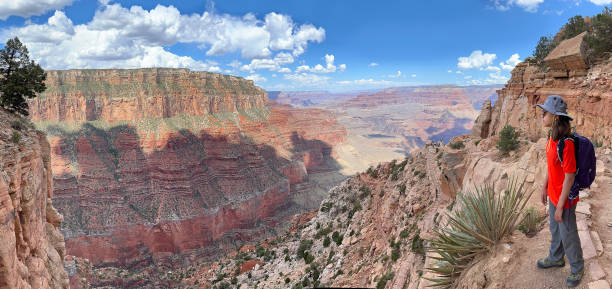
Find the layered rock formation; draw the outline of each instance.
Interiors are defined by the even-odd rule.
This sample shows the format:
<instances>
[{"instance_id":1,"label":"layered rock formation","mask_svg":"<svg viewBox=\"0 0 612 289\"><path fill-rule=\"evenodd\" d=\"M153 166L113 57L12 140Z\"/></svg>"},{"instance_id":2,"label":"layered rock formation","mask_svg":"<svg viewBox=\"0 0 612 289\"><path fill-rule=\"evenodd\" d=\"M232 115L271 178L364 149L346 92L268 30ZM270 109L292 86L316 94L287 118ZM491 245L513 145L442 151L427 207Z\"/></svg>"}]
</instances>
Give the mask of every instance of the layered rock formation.
<instances>
[{"instance_id":1,"label":"layered rock formation","mask_svg":"<svg viewBox=\"0 0 612 289\"><path fill-rule=\"evenodd\" d=\"M179 69L143 69L139 70L78 70L49 72L48 91L31 103L32 118L40 128L48 132L51 145L55 204L66 220L60 228L66 237L67 253L90 260L94 266L114 266L126 268L146 268L151 265L163 267L186 266L198 260L209 259L250 241L271 235L287 226L289 216L316 207L331 186L345 177L335 172L337 167L333 160L333 145L342 141L346 133L327 111L313 109L304 111L281 105L265 106L266 93L243 78Z\"/></svg>"},{"instance_id":2,"label":"layered rock formation","mask_svg":"<svg viewBox=\"0 0 612 289\"><path fill-rule=\"evenodd\" d=\"M0 288L13 289L28 288L68 288L68 276L62 265L66 251L63 237L58 229L63 218L52 205L53 189L49 145L44 134L31 128L25 120L16 117L0 109L0 125L3 129L0 134Z\"/></svg>"},{"instance_id":3,"label":"layered rock formation","mask_svg":"<svg viewBox=\"0 0 612 289\"><path fill-rule=\"evenodd\" d=\"M612 109L612 62L608 61L590 67L587 75L564 78L556 78L540 70L538 66L523 62L518 64L512 72L512 76L505 88L497 92L499 97L491 112L491 122L489 126L483 126L488 132L486 136L498 135L502 128L507 124L520 128L531 141L536 141L547 133L541 129L541 111L534 104L543 103L549 95L554 94L562 96L568 104L568 110L573 119L572 125L576 127L577 132L607 146L612 145L612 118L608 112Z\"/></svg>"},{"instance_id":4,"label":"layered rock formation","mask_svg":"<svg viewBox=\"0 0 612 289\"><path fill-rule=\"evenodd\" d=\"M253 85L253 81L233 76L206 72L198 72L181 69L150 68L150 69L102 70L83 70L47 71L47 90L36 98L30 101L30 113L33 121L59 121L80 122L98 120L112 121L135 120L149 118L167 118L182 115L204 115L214 113L243 111L262 108L266 100L265 91Z\"/></svg>"},{"instance_id":5,"label":"layered rock formation","mask_svg":"<svg viewBox=\"0 0 612 289\"><path fill-rule=\"evenodd\" d=\"M238 254L211 264L205 264L183 280L182 285L236 283L241 288L278 288L282 287L301 288L311 286L401 288L427 288L431 283L425 278L437 278L425 268L436 266L436 258L423 252L423 245L433 238L432 229L445 223L446 212L453 209L456 193L473 191L475 186L490 184L496 192L503 192L511 178L525 180L525 191L537 194L527 203L546 213L538 198L545 171L545 133L541 129L541 116L533 107L551 93L559 94L568 100L578 131L603 144L601 148L597 142L597 176L591 190L582 193L578 211L580 236L586 262L586 271L580 288L608 288L612 274L612 263L606 250L612 248L608 208L604 204L611 202L612 166L608 109L612 97L609 93L612 67L609 61L590 68L586 77L562 79L549 78L526 63L518 64L509 83L499 93L499 98L492 109L483 109L471 134L454 137L451 142L465 144L459 150L437 143L429 143L405 160L384 164L353 177L331 191L318 210L304 217L295 232L260 243L259 247L271 246L273 253L258 248L259 254ZM563 286L569 270L539 271L532 269L537 258L547 256L550 234L545 229L533 238L528 238L518 231L513 232L488 254L483 255L473 261L474 267L465 271L454 286L458 288L547 288ZM500 130L509 123L520 131L519 149L503 157L496 148ZM247 260L256 260L264 263L252 268L248 274L236 269ZM540 227L547 227L545 220Z\"/></svg>"}]
</instances>

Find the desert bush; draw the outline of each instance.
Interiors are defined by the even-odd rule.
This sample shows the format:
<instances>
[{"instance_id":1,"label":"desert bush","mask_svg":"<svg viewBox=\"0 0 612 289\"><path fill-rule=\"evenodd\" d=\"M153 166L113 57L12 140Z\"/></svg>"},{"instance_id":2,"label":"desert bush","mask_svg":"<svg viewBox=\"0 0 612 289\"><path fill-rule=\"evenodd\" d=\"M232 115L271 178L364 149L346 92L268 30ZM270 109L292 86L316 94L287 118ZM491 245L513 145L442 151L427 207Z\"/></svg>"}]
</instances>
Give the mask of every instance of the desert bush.
<instances>
[{"instance_id":1,"label":"desert bush","mask_svg":"<svg viewBox=\"0 0 612 289\"><path fill-rule=\"evenodd\" d=\"M516 150L518 147L518 139L519 133L515 129L515 128L510 125L505 125L500 134L499 140L497 144L497 147L503 155L507 155L509 151Z\"/></svg>"},{"instance_id":2,"label":"desert bush","mask_svg":"<svg viewBox=\"0 0 612 289\"><path fill-rule=\"evenodd\" d=\"M520 230L526 235L531 236L536 232L537 232L538 226L540 222L542 219L542 217L539 211L534 207L529 207L525 212L524 217L521 223L518 228Z\"/></svg>"},{"instance_id":3,"label":"desert bush","mask_svg":"<svg viewBox=\"0 0 612 289\"><path fill-rule=\"evenodd\" d=\"M305 252L311 248L314 241L306 239L301 241L297 251L296 253L296 257L299 259L305 258Z\"/></svg>"},{"instance_id":4,"label":"desert bush","mask_svg":"<svg viewBox=\"0 0 612 289\"><path fill-rule=\"evenodd\" d=\"M338 246L342 243L343 237L343 235L339 234L336 230L332 235L332 239Z\"/></svg>"},{"instance_id":5,"label":"desert bush","mask_svg":"<svg viewBox=\"0 0 612 289\"><path fill-rule=\"evenodd\" d=\"M592 18L592 32L586 37L586 41L590 50L592 51L592 56L596 58L600 58L605 55L606 52L612 51L612 9L606 6L603 11Z\"/></svg>"},{"instance_id":6,"label":"desert bush","mask_svg":"<svg viewBox=\"0 0 612 289\"><path fill-rule=\"evenodd\" d=\"M387 281L391 280L394 276L394 272L390 272L382 276L378 282L377 281L376 289L381 289L385 288Z\"/></svg>"},{"instance_id":7,"label":"desert bush","mask_svg":"<svg viewBox=\"0 0 612 289\"><path fill-rule=\"evenodd\" d=\"M19 132L15 131L14 130L12 136L11 141L16 144L17 142L18 144L21 138L21 136Z\"/></svg>"},{"instance_id":8,"label":"desert bush","mask_svg":"<svg viewBox=\"0 0 612 289\"><path fill-rule=\"evenodd\" d=\"M461 141L456 141L458 142L450 143L449 145L451 148L456 149L461 149L465 147L464 143Z\"/></svg>"},{"instance_id":9,"label":"desert bush","mask_svg":"<svg viewBox=\"0 0 612 289\"><path fill-rule=\"evenodd\" d=\"M328 247L330 245L330 241L331 242L329 237L327 235L324 239L323 244L324 247Z\"/></svg>"},{"instance_id":10,"label":"desert bush","mask_svg":"<svg viewBox=\"0 0 612 289\"><path fill-rule=\"evenodd\" d=\"M447 225L434 228L434 237L428 250L439 256L433 258L437 260L435 267L426 268L438 276L435 278L426 278L434 283L433 286L442 287L451 287L457 278L469 265L475 257L488 252L505 236L511 233L516 227L517 221L523 214L524 208L531 194L527 194L524 188L525 179L520 184L513 178L508 184L508 188L504 191L499 193L494 192L493 188L489 185L476 189L475 193L465 193L458 196L459 209L447 214Z\"/></svg>"},{"instance_id":11,"label":"desert bush","mask_svg":"<svg viewBox=\"0 0 612 289\"><path fill-rule=\"evenodd\" d=\"M558 42L575 37L583 32L588 30L588 26L583 17L579 15L577 15L567 20L568 21L562 28L559 34Z\"/></svg>"},{"instance_id":12,"label":"desert bush","mask_svg":"<svg viewBox=\"0 0 612 289\"><path fill-rule=\"evenodd\" d=\"M411 242L411 251L418 254L424 255L425 253L424 241L420 237L420 230L417 229Z\"/></svg>"},{"instance_id":13,"label":"desert bush","mask_svg":"<svg viewBox=\"0 0 612 289\"><path fill-rule=\"evenodd\" d=\"M331 202L326 202L321 205L320 211L325 212L329 212L329 210L333 207L333 203Z\"/></svg>"}]
</instances>

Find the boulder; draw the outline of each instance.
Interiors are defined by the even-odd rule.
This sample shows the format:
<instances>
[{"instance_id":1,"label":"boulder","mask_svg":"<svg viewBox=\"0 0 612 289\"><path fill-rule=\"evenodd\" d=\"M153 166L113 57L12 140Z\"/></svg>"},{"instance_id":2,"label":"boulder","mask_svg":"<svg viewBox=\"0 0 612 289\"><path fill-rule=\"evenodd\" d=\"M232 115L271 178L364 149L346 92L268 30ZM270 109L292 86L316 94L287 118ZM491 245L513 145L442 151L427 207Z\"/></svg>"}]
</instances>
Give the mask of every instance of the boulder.
<instances>
[{"instance_id":1,"label":"boulder","mask_svg":"<svg viewBox=\"0 0 612 289\"><path fill-rule=\"evenodd\" d=\"M588 33L584 32L574 37L563 41L543 60L551 67L551 71L555 71L555 77L568 77L568 71L578 71L572 74L577 77L585 74L581 72L586 71L587 67L585 59L585 52L584 37ZM561 73L565 71L565 74Z\"/></svg>"}]
</instances>

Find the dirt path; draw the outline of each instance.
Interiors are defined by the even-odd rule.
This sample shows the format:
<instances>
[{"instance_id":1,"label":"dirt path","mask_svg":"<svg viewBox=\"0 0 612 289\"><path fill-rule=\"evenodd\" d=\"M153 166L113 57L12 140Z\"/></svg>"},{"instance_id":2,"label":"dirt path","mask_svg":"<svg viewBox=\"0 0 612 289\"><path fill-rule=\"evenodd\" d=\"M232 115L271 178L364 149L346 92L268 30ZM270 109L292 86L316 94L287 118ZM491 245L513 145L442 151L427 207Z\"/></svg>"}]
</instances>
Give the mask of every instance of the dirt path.
<instances>
[{"instance_id":1,"label":"dirt path","mask_svg":"<svg viewBox=\"0 0 612 289\"><path fill-rule=\"evenodd\" d=\"M515 231L506 243L502 243L489 257L484 258L473 266L463 281L461 289L484 288L521 288L529 289L566 288L566 279L570 272L569 263L566 258L566 266L562 268L554 268L543 270L536 267L536 260L547 256L551 237L548 227L548 221L545 221L544 228L532 238L527 237L519 231ZM600 151L597 156L599 161L596 180L589 193L581 195L580 206L577 210L578 227L585 260L585 274L578 288L591 289L609 289L612 282L612 227L608 226L612 221L612 211L608 206L612 206L612 152L608 151L608 155Z\"/></svg>"},{"instance_id":2,"label":"dirt path","mask_svg":"<svg viewBox=\"0 0 612 289\"><path fill-rule=\"evenodd\" d=\"M583 213L577 213L579 230L585 259L585 275L578 288L602 288L609 289L612 282L612 227L607 225L612 222L612 210L608 207L612 205L612 155L598 154L598 159L602 161L598 163L599 169L595 182L589 193L584 195L581 200L582 204L578 210ZM546 256L550 240L550 232L548 228L548 222L546 222L545 228L532 238L527 238L523 236L515 236L516 240L512 246L518 257L514 256L507 278L506 288L566 288L565 280L569 273L569 262L565 267L543 270L539 269L534 265L537 259Z\"/></svg>"}]
</instances>

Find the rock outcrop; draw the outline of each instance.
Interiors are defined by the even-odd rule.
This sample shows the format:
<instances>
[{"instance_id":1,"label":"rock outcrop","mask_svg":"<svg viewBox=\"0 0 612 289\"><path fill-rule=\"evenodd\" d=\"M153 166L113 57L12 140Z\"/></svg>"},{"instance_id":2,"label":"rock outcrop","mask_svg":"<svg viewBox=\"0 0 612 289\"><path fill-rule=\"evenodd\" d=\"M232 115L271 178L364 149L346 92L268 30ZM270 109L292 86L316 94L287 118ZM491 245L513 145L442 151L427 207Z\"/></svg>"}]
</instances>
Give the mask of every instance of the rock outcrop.
<instances>
[{"instance_id":1,"label":"rock outcrop","mask_svg":"<svg viewBox=\"0 0 612 289\"><path fill-rule=\"evenodd\" d=\"M491 101L488 100L483 103L480 114L475 121L474 125L470 133L471 135L483 138L488 136L489 127L491 120Z\"/></svg>"},{"instance_id":2,"label":"rock outcrop","mask_svg":"<svg viewBox=\"0 0 612 289\"><path fill-rule=\"evenodd\" d=\"M44 134L31 128L27 121L16 117L0 109L0 146L0 288L12 289L47 288L68 288L68 276L62 265L66 251L63 237L58 228L64 217L52 205L53 189L49 145Z\"/></svg>"},{"instance_id":3,"label":"rock outcrop","mask_svg":"<svg viewBox=\"0 0 612 289\"><path fill-rule=\"evenodd\" d=\"M198 261L216 257L244 243L270 236L288 226L290 216L317 207L329 188L346 177L336 172L332 147L345 139L346 132L327 111L316 109L295 109L285 105L266 106L266 93L250 81L231 76L177 69L143 69L139 70L78 70L50 72L47 91L32 103L32 118L38 126L49 134L54 187L54 202L66 221L61 225L69 255L88 259L94 267L112 266L143 271L152 266L156 269L188 266ZM151 285L153 280L144 282Z\"/></svg>"},{"instance_id":4,"label":"rock outcrop","mask_svg":"<svg viewBox=\"0 0 612 289\"><path fill-rule=\"evenodd\" d=\"M498 91L498 98L491 112L491 121L488 136L496 136L507 123L519 129L533 142L546 135L546 131L541 129L541 111L534 105L538 103L544 103L548 95L553 94L561 95L567 101L569 114L574 118L572 125L576 127L579 134L586 136L606 146L612 145L612 116L608 113L612 108L612 63L609 59L590 68L587 75L568 78L556 78L547 76L545 72L540 71L538 66L523 62L518 64L512 72L512 76L505 88Z\"/></svg>"},{"instance_id":5,"label":"rock outcrop","mask_svg":"<svg viewBox=\"0 0 612 289\"><path fill-rule=\"evenodd\" d=\"M572 38L564 40L554 49L548 54L544 60L551 70L548 74L553 77L584 76L586 72L587 66L585 54L586 46L584 39L588 33L586 31Z\"/></svg>"}]
</instances>

